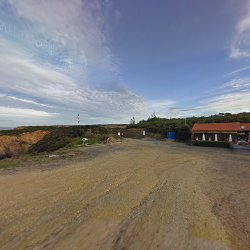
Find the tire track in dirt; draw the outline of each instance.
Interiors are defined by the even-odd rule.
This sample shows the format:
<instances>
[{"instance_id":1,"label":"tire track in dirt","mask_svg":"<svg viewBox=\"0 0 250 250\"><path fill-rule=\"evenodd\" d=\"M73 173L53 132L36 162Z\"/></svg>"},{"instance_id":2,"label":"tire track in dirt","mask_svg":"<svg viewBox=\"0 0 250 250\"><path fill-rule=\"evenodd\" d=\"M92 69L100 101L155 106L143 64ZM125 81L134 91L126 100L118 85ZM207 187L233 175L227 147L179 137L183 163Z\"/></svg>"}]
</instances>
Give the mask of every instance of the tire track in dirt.
<instances>
[{"instance_id":1,"label":"tire track in dirt","mask_svg":"<svg viewBox=\"0 0 250 250\"><path fill-rule=\"evenodd\" d=\"M169 168L165 176L166 180L158 184L142 202L139 206L135 208L127 218L123 221L118 234L116 234L112 249L139 249L143 247L145 249L156 249L154 248L165 249L168 247L171 249L192 249L196 247L204 249L228 249L227 244L230 244L224 231L218 220L209 211L200 217L208 217L207 224L212 217L213 224L212 227L216 227L217 231L216 235L210 232L204 226L196 225L195 221L199 218L199 212L203 212L198 206L199 211L194 215L190 214L193 205L191 202L190 207L184 209L179 206L181 201L184 199L181 195L186 195L186 193L182 186L177 183L179 182L173 182L169 176L171 176L171 171L179 169L177 167ZM171 203L171 192L177 192L179 197L179 202L173 209L171 204L167 205L164 204L168 199ZM200 234L198 238L194 231L197 226L200 228ZM147 235L147 240L143 239L143 234ZM194 202L201 203L199 199L192 201ZM186 206L185 202L180 205ZM193 187L196 191L197 187ZM182 170L184 168L179 166ZM188 174L186 176L188 179ZM178 194L178 189L180 190ZM156 210L156 212L151 211Z\"/></svg>"}]
</instances>

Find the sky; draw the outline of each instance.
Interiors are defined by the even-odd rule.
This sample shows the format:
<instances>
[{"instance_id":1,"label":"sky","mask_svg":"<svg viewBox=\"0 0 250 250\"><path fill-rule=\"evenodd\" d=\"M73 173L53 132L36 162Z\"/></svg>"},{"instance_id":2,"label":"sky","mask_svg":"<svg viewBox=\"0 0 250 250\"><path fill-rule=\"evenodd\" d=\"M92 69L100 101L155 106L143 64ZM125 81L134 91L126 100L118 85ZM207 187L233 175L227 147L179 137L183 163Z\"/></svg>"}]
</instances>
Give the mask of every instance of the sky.
<instances>
[{"instance_id":1,"label":"sky","mask_svg":"<svg viewBox=\"0 0 250 250\"><path fill-rule=\"evenodd\" d=\"M128 123L133 116L137 122L154 114L160 117L185 117L216 114L223 112L237 113L242 112L250 112L250 0L191 0L187 1L179 0L47 0L40 1L27 0L0 0L0 127L12 127L24 125L40 125L77 124L77 114L80 114L80 124Z\"/></svg>"}]
</instances>

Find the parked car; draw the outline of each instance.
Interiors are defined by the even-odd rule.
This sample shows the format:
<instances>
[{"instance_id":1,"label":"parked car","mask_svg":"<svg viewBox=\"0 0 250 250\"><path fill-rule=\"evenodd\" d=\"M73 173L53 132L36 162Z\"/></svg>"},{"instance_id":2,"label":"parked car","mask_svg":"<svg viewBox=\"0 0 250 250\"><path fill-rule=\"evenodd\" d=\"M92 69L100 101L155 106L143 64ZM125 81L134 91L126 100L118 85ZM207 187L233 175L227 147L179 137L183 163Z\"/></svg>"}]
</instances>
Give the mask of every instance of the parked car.
<instances>
[{"instance_id":1,"label":"parked car","mask_svg":"<svg viewBox=\"0 0 250 250\"><path fill-rule=\"evenodd\" d=\"M242 139L238 141L237 144L240 145L248 145L248 142Z\"/></svg>"}]
</instances>

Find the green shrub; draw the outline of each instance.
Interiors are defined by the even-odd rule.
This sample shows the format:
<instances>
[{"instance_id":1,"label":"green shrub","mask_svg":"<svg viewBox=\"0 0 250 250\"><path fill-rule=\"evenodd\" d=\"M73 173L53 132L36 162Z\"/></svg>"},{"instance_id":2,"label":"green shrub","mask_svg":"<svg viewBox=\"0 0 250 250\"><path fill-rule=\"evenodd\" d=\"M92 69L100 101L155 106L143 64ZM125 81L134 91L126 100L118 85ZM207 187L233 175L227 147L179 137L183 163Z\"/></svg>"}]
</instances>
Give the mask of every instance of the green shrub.
<instances>
[{"instance_id":1,"label":"green shrub","mask_svg":"<svg viewBox=\"0 0 250 250\"><path fill-rule=\"evenodd\" d=\"M226 141L198 141L194 140L193 142L192 140L192 145L195 146L213 147L219 147L226 148L230 148L230 142Z\"/></svg>"},{"instance_id":2,"label":"green shrub","mask_svg":"<svg viewBox=\"0 0 250 250\"><path fill-rule=\"evenodd\" d=\"M89 145L101 143L102 142L101 137L99 134L97 134L95 135L90 138L89 139L87 142Z\"/></svg>"},{"instance_id":3,"label":"green shrub","mask_svg":"<svg viewBox=\"0 0 250 250\"><path fill-rule=\"evenodd\" d=\"M81 138L85 137L89 139L85 144L97 144L102 142L106 140L110 136L109 134L105 134L108 130L99 126L72 126L68 127L56 127L47 135L41 140L32 146L28 151L32 153L47 152L51 152L59 149L65 147L69 148L78 147L84 144ZM86 132L90 130L89 136L87 136L86 136Z\"/></svg>"},{"instance_id":4,"label":"green shrub","mask_svg":"<svg viewBox=\"0 0 250 250\"><path fill-rule=\"evenodd\" d=\"M176 132L176 139L182 141L190 141L191 135L191 129L195 123L216 123L239 122L243 122L250 123L250 112L243 112L245 113L233 114L228 113L222 114L214 115L206 117L205 116L199 117L177 118L169 118L151 117L149 119L140 121L136 124L131 124L126 127L129 128L139 128L144 129L149 132L158 133L165 137L168 131Z\"/></svg>"},{"instance_id":5,"label":"green shrub","mask_svg":"<svg viewBox=\"0 0 250 250\"><path fill-rule=\"evenodd\" d=\"M66 146L69 142L70 144L70 138L68 137L60 136L56 136L49 134L48 134L40 141L35 144L30 148L29 152L33 153L38 152L51 152L59 149Z\"/></svg>"},{"instance_id":6,"label":"green shrub","mask_svg":"<svg viewBox=\"0 0 250 250\"><path fill-rule=\"evenodd\" d=\"M190 141L191 139L192 132L191 131L189 127L187 126L182 126L184 127L177 128L175 129L176 133L176 139L182 141Z\"/></svg>"},{"instance_id":7,"label":"green shrub","mask_svg":"<svg viewBox=\"0 0 250 250\"><path fill-rule=\"evenodd\" d=\"M72 148L79 147L84 145L84 142L83 142L81 137L77 137L75 138L70 138L70 142L65 146L68 148Z\"/></svg>"}]
</instances>

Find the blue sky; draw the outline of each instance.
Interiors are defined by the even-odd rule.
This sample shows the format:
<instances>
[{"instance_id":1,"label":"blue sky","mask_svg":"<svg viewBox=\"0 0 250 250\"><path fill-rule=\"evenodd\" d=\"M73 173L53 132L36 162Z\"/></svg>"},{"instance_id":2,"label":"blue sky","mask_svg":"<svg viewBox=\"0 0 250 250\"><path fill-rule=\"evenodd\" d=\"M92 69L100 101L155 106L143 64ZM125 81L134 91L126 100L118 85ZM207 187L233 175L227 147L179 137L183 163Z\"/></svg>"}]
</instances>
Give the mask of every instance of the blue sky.
<instances>
[{"instance_id":1,"label":"blue sky","mask_svg":"<svg viewBox=\"0 0 250 250\"><path fill-rule=\"evenodd\" d=\"M195 115L207 115L222 112L250 112L250 0L234 0L208 1L194 0L186 1L164 0L51 0L36 1L30 0L0 0L0 126L67 124L75 124L79 112L82 124L105 123L127 123L133 115L137 121L148 117L154 112L159 117L187 117Z\"/></svg>"}]
</instances>

